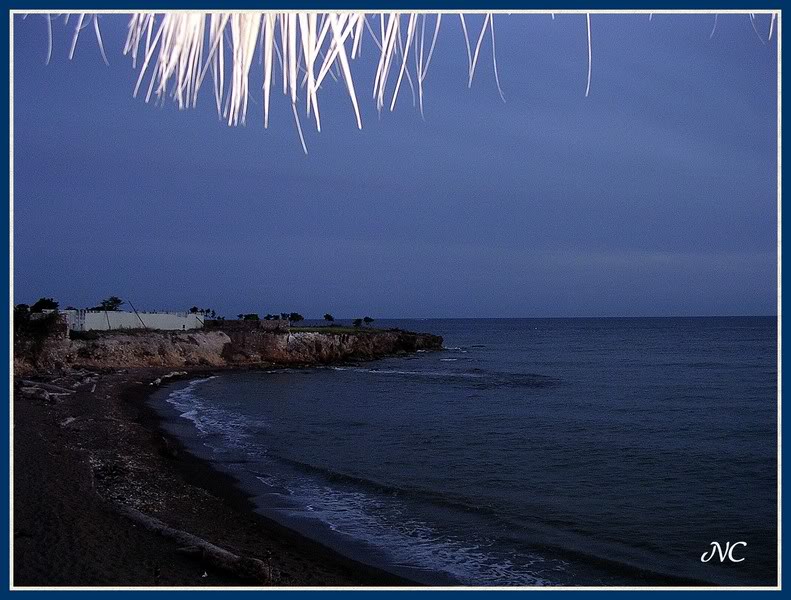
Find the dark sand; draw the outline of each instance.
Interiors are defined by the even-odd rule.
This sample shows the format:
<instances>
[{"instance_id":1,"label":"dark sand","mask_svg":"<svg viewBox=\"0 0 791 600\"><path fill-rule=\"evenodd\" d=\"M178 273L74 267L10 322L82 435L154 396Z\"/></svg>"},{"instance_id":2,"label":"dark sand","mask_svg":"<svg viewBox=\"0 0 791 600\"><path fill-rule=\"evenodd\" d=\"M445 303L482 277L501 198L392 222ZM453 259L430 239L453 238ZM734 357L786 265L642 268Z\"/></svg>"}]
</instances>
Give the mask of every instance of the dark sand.
<instances>
[{"instance_id":1,"label":"dark sand","mask_svg":"<svg viewBox=\"0 0 791 600\"><path fill-rule=\"evenodd\" d=\"M174 527L200 537L235 554L257 558L271 566L274 586L356 586L415 585L408 581L344 557L256 513L246 495L236 487L234 480L194 457L160 427L159 418L145 400L154 389L148 382L173 369L131 369L100 375L94 391L92 383L81 383L82 377L68 376L53 382L68 389L76 384L76 394L46 400L14 394L13 586L234 586L262 584L208 567L201 558L180 552L176 542L140 527L114 510L114 503L129 505Z\"/></svg>"}]
</instances>

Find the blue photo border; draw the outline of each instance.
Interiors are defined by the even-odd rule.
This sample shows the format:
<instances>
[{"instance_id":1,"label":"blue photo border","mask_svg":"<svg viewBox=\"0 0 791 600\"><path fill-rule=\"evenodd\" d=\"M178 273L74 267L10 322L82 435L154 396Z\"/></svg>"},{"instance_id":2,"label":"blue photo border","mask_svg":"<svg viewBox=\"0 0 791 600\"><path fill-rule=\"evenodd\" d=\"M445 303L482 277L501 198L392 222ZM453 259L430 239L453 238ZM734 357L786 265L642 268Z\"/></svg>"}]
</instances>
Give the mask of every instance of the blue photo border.
<instances>
[{"instance_id":1,"label":"blue photo border","mask_svg":"<svg viewBox=\"0 0 791 600\"><path fill-rule=\"evenodd\" d=\"M2 19L2 61L7 86L10 80L9 46L4 42L9 39L11 11L38 10L84 10L207 9L336 9L509 10L561 10L699 10L782 10L785 2L777 1L765 3L733 0L700 0L692 5L674 0L660 0L650 3L611 0L604 2L585 0L566 0L551 2L527 2L516 0L490 0L485 2L470 0L440 1L424 0L392 0L385 2L370 0L312 0L292 3L279 0L268 2L233 1L220 3L209 0L186 1L182 0L143 0L115 6L106 1L88 0L77 2L31 0L26 2L12 1L7 4ZM770 589L757 591L674 591L660 590L618 591L613 590L591 591L544 588L531 590L496 591L478 590L455 590L395 591L391 590L317 591L298 590L284 591L239 590L238 593L257 594L294 599L321 593L325 599L339 600L350 595L359 598L375 595L379 598L408 594L423 598L430 596L445 598L449 595L474 594L475 598L492 597L496 594L565 593L584 594L590 597L603 598L605 594L617 594L624 598L647 594L655 598L678 594L693 594L698 598L722 593L743 594L787 593ZM12 226L9 216L3 239L5 296L8 300L7 318L0 319L0 332L8 342L2 345L2 360L8 367L4 380L7 399L6 412L10 409L12 384L11 359L11 319L13 300L10 296L10 246ZM95 591L15 591L29 597L55 593L75 598L79 595L88 594L92 597L119 594L160 598L167 594L232 594L238 591L200 589L185 591L136 591L99 588ZM4 520L2 529L9 544L3 546L3 566L0 570L0 594L10 594L10 539L9 520ZM9 514L9 464L7 460L2 464L4 489L0 496L3 514ZM10 215L11 178L10 174L3 206L6 215ZM2 430L3 443L9 448L11 425L10 421ZM10 88L6 87L2 100L6 115L9 109ZM5 133L11 134L11 119L3 121ZM791 258L783 251L781 264L786 265ZM781 464L786 465L788 453L782 450ZM791 221L791 212L779 223L782 232L785 220ZM784 300L777 310L784 312L788 304ZM10 167L10 143L5 150ZM782 373L782 387L787 386L787 377ZM784 498L782 507L786 513L788 500ZM789 54L784 47L781 62ZM781 131L781 148L786 137ZM781 418L777 425L785 432ZM781 558L785 554L786 546L783 542ZM781 483L786 469L781 470ZM781 541L785 537L781 526ZM782 559L778 564L782 574ZM781 281L786 269L782 268ZM787 102L783 100L780 111Z\"/></svg>"}]
</instances>

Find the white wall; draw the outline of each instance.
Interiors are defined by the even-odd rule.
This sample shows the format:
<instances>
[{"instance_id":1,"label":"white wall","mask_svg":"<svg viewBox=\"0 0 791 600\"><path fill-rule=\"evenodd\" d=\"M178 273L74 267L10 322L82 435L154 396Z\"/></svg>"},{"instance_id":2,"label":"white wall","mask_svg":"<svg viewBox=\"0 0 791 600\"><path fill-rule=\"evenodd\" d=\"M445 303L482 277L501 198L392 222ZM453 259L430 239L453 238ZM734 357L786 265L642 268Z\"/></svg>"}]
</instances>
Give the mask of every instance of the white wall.
<instances>
[{"instance_id":1,"label":"white wall","mask_svg":"<svg viewBox=\"0 0 791 600\"><path fill-rule=\"evenodd\" d=\"M80 331L99 330L134 329L183 330L198 329L203 327L202 319L197 314L183 313L154 313L142 312L110 311L65 310L61 311L66 318L69 329Z\"/></svg>"}]
</instances>

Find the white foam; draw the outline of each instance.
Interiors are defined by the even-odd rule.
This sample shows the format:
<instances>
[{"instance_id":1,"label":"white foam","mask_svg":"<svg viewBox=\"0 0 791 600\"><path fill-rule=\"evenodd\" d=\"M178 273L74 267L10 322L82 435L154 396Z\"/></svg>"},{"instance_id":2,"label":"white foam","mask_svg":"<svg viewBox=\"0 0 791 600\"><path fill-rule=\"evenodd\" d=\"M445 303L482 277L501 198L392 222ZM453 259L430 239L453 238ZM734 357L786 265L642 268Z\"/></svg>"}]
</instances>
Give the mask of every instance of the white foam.
<instances>
[{"instance_id":1,"label":"white foam","mask_svg":"<svg viewBox=\"0 0 791 600\"><path fill-rule=\"evenodd\" d=\"M249 449L249 439L255 429L265 428L269 425L261 420L252 420L241 414L209 404L196 392L197 387L217 377L213 376L206 378L194 380L183 388L175 390L168 395L166 401L178 411L180 417L190 421L202 436L220 436L223 440L223 444L219 445L203 443L208 447L218 451L225 449Z\"/></svg>"},{"instance_id":2,"label":"white foam","mask_svg":"<svg viewBox=\"0 0 791 600\"><path fill-rule=\"evenodd\" d=\"M334 489L309 479L301 480L295 495L304 498L311 517L321 522L332 531L372 546L386 556L391 564L444 573L465 584L501 584L506 581L508 585L547 585L551 583L529 571L529 566L543 559L521 554L510 558L495 555L485 549L492 544L485 540L466 541L447 537L425 522L409 517L406 507L396 500L373 496L360 492ZM298 511L302 518L305 512ZM292 515L296 511L286 511Z\"/></svg>"},{"instance_id":3,"label":"white foam","mask_svg":"<svg viewBox=\"0 0 791 600\"><path fill-rule=\"evenodd\" d=\"M284 508L285 513L315 519L335 533L363 543L379 550L390 564L439 573L445 573L464 584L473 584L548 585L548 581L531 572L530 565L542 559L523 554L505 556L486 550L491 543L486 540L464 540L446 535L431 525L410 516L408 507L395 497L382 497L348 489L335 489L313 478L307 477L289 481L286 487L299 501L302 509ZM249 455L267 451L250 439L253 427L267 426L231 410L214 406L210 399L198 393L199 387L215 377L191 381L187 386L169 393L167 400L179 413L180 417L190 421L202 437L219 436L222 441L211 444L202 442L218 451L230 449L243 450ZM333 367L341 371L350 370L387 375L478 376L447 371L410 371L348 367ZM255 476L260 483L270 489L286 484L274 477Z\"/></svg>"}]
</instances>

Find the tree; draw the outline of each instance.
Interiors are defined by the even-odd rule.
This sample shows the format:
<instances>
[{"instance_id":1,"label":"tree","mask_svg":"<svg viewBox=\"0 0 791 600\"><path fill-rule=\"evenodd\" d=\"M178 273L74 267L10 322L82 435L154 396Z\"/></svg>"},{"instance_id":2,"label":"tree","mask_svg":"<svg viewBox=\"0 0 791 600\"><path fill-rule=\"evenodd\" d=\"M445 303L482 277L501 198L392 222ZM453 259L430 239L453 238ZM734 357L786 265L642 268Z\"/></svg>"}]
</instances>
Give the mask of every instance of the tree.
<instances>
[{"instance_id":1,"label":"tree","mask_svg":"<svg viewBox=\"0 0 791 600\"><path fill-rule=\"evenodd\" d=\"M366 325L368 325L374 321L374 319L368 316L364 316L363 320Z\"/></svg>"},{"instance_id":2,"label":"tree","mask_svg":"<svg viewBox=\"0 0 791 600\"><path fill-rule=\"evenodd\" d=\"M328 322L334 322L334 317L330 313L326 313L323 318Z\"/></svg>"},{"instance_id":3,"label":"tree","mask_svg":"<svg viewBox=\"0 0 791 600\"><path fill-rule=\"evenodd\" d=\"M58 310L59 303L52 298L42 297L31 306L30 309L31 312L41 312L44 310Z\"/></svg>"},{"instance_id":4,"label":"tree","mask_svg":"<svg viewBox=\"0 0 791 600\"><path fill-rule=\"evenodd\" d=\"M189 311L191 314L195 314L199 312L199 310L197 306L194 306L190 308Z\"/></svg>"},{"instance_id":5,"label":"tree","mask_svg":"<svg viewBox=\"0 0 791 600\"><path fill-rule=\"evenodd\" d=\"M25 323L30 320L30 309L29 305L25 304L17 304L14 308L13 315L13 319L15 326Z\"/></svg>"},{"instance_id":6,"label":"tree","mask_svg":"<svg viewBox=\"0 0 791 600\"><path fill-rule=\"evenodd\" d=\"M289 318L289 313L283 312L281 313L280 314L280 318L283 320L288 320Z\"/></svg>"},{"instance_id":7,"label":"tree","mask_svg":"<svg viewBox=\"0 0 791 600\"><path fill-rule=\"evenodd\" d=\"M210 312L211 319L215 319L216 317L216 313L214 309L213 308Z\"/></svg>"},{"instance_id":8,"label":"tree","mask_svg":"<svg viewBox=\"0 0 791 600\"><path fill-rule=\"evenodd\" d=\"M359 318L353 320L353 326L355 327L359 327L363 324L362 323L363 320Z\"/></svg>"},{"instance_id":9,"label":"tree","mask_svg":"<svg viewBox=\"0 0 791 600\"><path fill-rule=\"evenodd\" d=\"M240 313L240 314L237 315L237 316L239 320L243 320L244 316L244 315Z\"/></svg>"},{"instance_id":10,"label":"tree","mask_svg":"<svg viewBox=\"0 0 791 600\"><path fill-rule=\"evenodd\" d=\"M15 353L17 352L16 347L18 338L22 337L29 327L30 323L30 307L26 304L18 304L14 307L13 314L13 323L14 335Z\"/></svg>"},{"instance_id":11,"label":"tree","mask_svg":"<svg viewBox=\"0 0 791 600\"><path fill-rule=\"evenodd\" d=\"M289 314L288 318L289 322L298 322L304 320L304 318L301 314L294 312L293 312Z\"/></svg>"},{"instance_id":12,"label":"tree","mask_svg":"<svg viewBox=\"0 0 791 600\"><path fill-rule=\"evenodd\" d=\"M252 321L259 321L260 319L259 315L256 313L251 313L243 315L243 320Z\"/></svg>"},{"instance_id":13,"label":"tree","mask_svg":"<svg viewBox=\"0 0 791 600\"><path fill-rule=\"evenodd\" d=\"M120 307L124 302L120 297L112 296L103 300L102 300L98 306L93 308L92 310L111 311L118 311Z\"/></svg>"}]
</instances>

